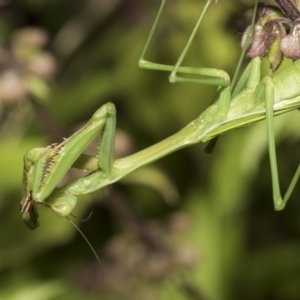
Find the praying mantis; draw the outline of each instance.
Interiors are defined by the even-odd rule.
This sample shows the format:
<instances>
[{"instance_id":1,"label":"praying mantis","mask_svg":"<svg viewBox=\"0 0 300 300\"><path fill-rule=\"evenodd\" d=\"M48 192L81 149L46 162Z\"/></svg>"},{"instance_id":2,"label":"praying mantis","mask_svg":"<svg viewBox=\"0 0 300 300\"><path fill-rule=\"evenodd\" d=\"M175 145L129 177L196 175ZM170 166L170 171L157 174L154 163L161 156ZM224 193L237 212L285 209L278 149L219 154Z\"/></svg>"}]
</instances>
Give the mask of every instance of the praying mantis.
<instances>
[{"instance_id":1,"label":"praying mantis","mask_svg":"<svg viewBox=\"0 0 300 300\"><path fill-rule=\"evenodd\" d=\"M209 7L218 1L212 0L207 0L193 31L175 66L159 64L147 61L145 57L167 0L163 0L139 60L139 67L170 72L170 81L213 85L218 87L214 101L201 115L178 132L162 141L136 153L120 159L114 159L113 154L116 125L116 112L114 104L108 103L100 107L83 127L61 143L52 144L45 148L35 148L28 151L24 157L23 186L23 195L21 203L21 211L23 220L30 230L39 227L37 205L43 205L48 207L59 217L67 217L75 207L78 196L96 191L119 180L135 170L184 147L201 142L207 142L233 129L266 119L266 132L267 132L275 210L282 210L290 197L300 175L300 163L285 194L281 196L277 166L274 132L274 116L300 108L300 60L295 60L290 66L261 78L260 72L261 66L261 55L254 55L243 73L237 82L238 70L235 74L232 81L226 71L210 68L196 68L182 66L184 58ZM71 167L85 170L89 172L86 176L74 180L61 187L56 186ZM84 148L101 132L101 139L97 157L83 154ZM258 1L256 0L250 30L247 34L246 45L241 55L241 60L245 55L245 51L252 37ZM185 77L177 75L182 73Z\"/></svg>"}]
</instances>

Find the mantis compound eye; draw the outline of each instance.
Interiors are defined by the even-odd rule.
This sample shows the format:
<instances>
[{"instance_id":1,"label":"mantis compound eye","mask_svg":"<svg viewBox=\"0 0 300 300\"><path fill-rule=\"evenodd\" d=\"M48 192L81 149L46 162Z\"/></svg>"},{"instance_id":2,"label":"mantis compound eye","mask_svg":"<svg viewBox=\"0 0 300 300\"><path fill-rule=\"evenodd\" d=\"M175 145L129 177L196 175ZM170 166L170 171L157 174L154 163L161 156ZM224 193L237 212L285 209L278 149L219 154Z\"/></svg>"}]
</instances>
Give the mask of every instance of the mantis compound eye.
<instances>
[{"instance_id":1,"label":"mantis compound eye","mask_svg":"<svg viewBox=\"0 0 300 300\"><path fill-rule=\"evenodd\" d=\"M69 215L71 213L75 206L77 201L77 196L74 195L67 191L64 192L59 194L52 195L54 196L46 200L47 204L46 205L51 208L55 215L59 217L65 217Z\"/></svg>"}]
</instances>

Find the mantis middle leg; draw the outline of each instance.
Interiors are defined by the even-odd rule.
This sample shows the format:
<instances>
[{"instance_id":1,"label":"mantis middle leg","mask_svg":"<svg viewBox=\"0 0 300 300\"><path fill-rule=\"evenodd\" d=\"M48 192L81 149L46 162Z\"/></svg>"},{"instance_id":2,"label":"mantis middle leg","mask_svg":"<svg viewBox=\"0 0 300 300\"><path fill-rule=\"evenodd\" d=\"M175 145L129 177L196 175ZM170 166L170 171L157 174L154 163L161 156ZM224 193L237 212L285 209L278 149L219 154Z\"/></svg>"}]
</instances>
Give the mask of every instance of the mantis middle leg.
<instances>
[{"instance_id":1,"label":"mantis middle leg","mask_svg":"<svg viewBox=\"0 0 300 300\"><path fill-rule=\"evenodd\" d=\"M270 161L272 182L273 193L273 197L275 210L283 210L293 191L298 180L300 176L300 164L299 164L295 173L285 194L283 198L282 198L280 190L279 181L277 162L276 153L275 136L274 131L274 85L273 81L271 77L265 77L266 99L266 120L268 141L269 153L269 157Z\"/></svg>"}]
</instances>

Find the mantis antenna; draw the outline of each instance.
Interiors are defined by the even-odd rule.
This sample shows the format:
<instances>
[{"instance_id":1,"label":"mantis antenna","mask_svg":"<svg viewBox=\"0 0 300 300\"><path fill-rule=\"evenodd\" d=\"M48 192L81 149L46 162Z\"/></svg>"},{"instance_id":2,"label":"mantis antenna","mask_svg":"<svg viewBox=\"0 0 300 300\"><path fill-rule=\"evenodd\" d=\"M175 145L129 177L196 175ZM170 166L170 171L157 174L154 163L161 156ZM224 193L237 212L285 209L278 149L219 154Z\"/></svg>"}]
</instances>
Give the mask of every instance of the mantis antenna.
<instances>
[{"instance_id":1,"label":"mantis antenna","mask_svg":"<svg viewBox=\"0 0 300 300\"><path fill-rule=\"evenodd\" d=\"M102 277L104 277L103 268L103 266L98 255L97 254L95 250L87 238L77 225L68 217L66 217L68 221L72 224L81 235L84 239L92 251L94 255L95 256L97 261L101 268Z\"/></svg>"}]
</instances>

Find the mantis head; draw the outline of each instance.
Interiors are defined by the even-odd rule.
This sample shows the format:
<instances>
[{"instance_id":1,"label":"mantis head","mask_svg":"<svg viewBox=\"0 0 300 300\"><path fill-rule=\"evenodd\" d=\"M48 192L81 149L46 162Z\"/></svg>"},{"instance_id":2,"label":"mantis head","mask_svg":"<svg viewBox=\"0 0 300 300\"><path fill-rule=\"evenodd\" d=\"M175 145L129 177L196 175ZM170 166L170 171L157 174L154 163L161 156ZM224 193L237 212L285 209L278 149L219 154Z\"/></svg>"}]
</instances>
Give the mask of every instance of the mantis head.
<instances>
[{"instance_id":1,"label":"mantis head","mask_svg":"<svg viewBox=\"0 0 300 300\"><path fill-rule=\"evenodd\" d=\"M47 199L44 203L46 206L50 208L57 217L66 217L71 214L72 211L76 205L77 201L77 196L74 195L67 191L61 191L63 192L59 192L55 193Z\"/></svg>"},{"instance_id":2,"label":"mantis head","mask_svg":"<svg viewBox=\"0 0 300 300\"><path fill-rule=\"evenodd\" d=\"M44 205L50 208L57 217L67 217L71 213L75 206L77 201L77 196L74 195L66 191L55 194L45 201L43 202L37 202L33 200L30 193L28 197L22 202L21 207L22 218L25 224L29 229L33 230L39 226L37 205L40 204Z\"/></svg>"}]
</instances>

